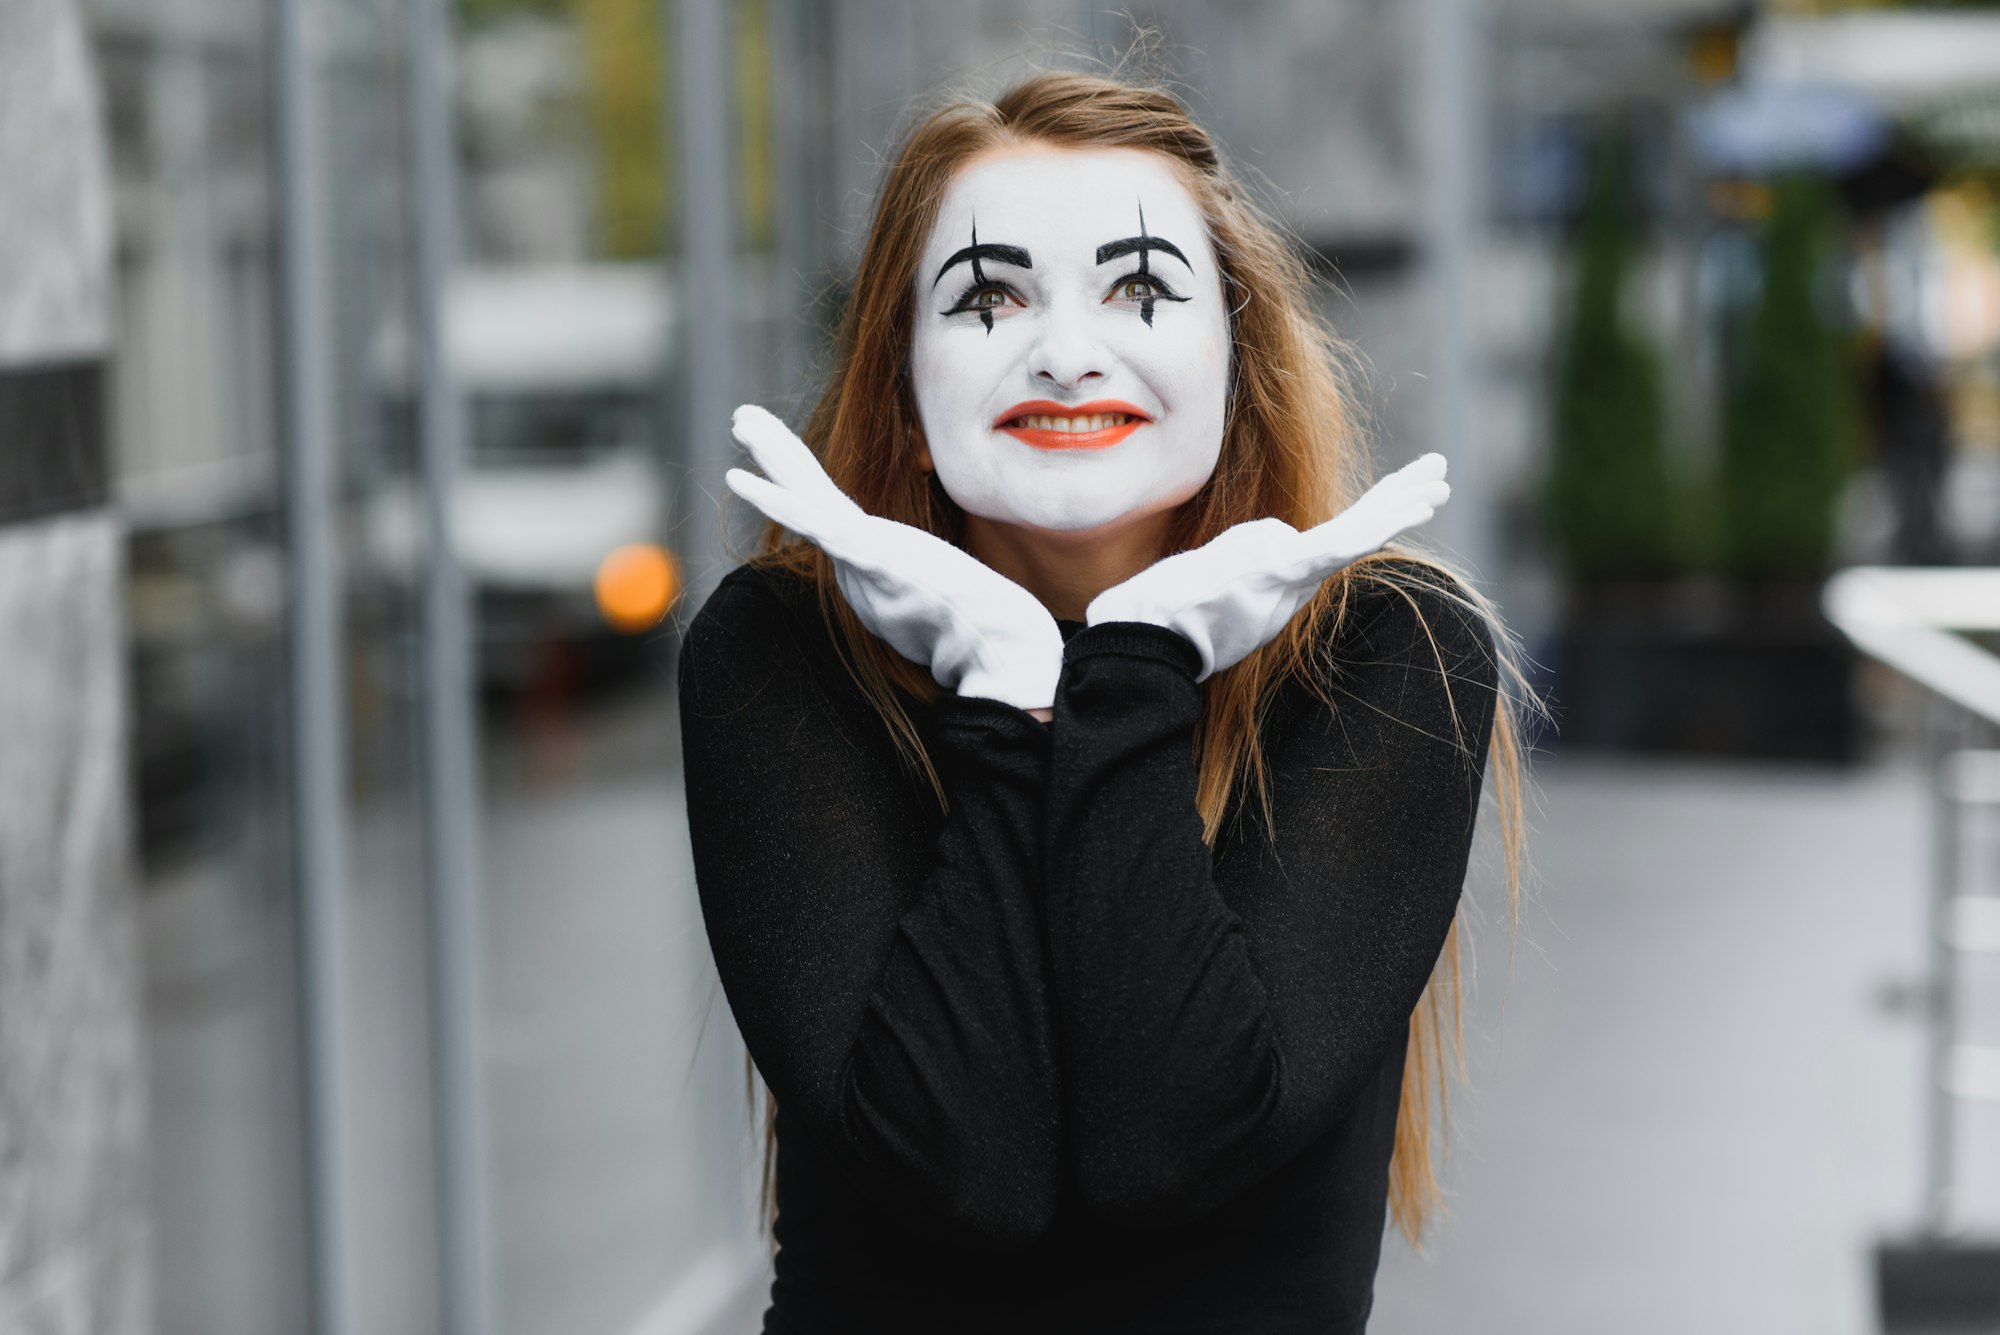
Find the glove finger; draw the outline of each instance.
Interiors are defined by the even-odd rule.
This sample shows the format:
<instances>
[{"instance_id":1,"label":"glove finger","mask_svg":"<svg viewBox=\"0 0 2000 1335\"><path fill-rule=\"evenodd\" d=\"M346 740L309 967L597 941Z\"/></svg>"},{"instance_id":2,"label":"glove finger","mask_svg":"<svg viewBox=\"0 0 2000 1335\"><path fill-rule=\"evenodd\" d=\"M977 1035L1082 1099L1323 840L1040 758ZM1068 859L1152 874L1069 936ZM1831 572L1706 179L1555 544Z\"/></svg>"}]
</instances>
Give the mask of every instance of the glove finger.
<instances>
[{"instance_id":1,"label":"glove finger","mask_svg":"<svg viewBox=\"0 0 2000 1335\"><path fill-rule=\"evenodd\" d=\"M1434 511L1450 497L1450 487L1444 480L1446 462L1442 455L1429 453L1398 470L1374 485L1346 510L1318 528L1339 525L1358 534L1371 532L1391 516L1407 511L1411 506L1422 506ZM1399 524L1390 530L1390 536L1410 526L1416 520Z\"/></svg>"},{"instance_id":2,"label":"glove finger","mask_svg":"<svg viewBox=\"0 0 2000 1335\"><path fill-rule=\"evenodd\" d=\"M742 469L732 468L725 473L725 485L772 520L819 545L830 556L840 559L847 545L841 513L828 513L827 507L808 498L801 497L769 480Z\"/></svg>"},{"instance_id":3,"label":"glove finger","mask_svg":"<svg viewBox=\"0 0 2000 1335\"><path fill-rule=\"evenodd\" d=\"M858 510L858 506L833 483L810 448L778 418L756 404L741 405L732 416L732 434L742 443L768 478L792 492L828 506Z\"/></svg>"},{"instance_id":4,"label":"glove finger","mask_svg":"<svg viewBox=\"0 0 2000 1335\"><path fill-rule=\"evenodd\" d=\"M1447 474L1447 461L1440 453L1426 453L1389 476L1406 479L1410 483L1441 481Z\"/></svg>"},{"instance_id":5,"label":"glove finger","mask_svg":"<svg viewBox=\"0 0 2000 1335\"><path fill-rule=\"evenodd\" d=\"M1433 518L1436 507L1417 500L1384 497L1379 504L1366 507L1358 505L1305 533L1303 568L1322 579L1363 556L1379 550L1398 535Z\"/></svg>"},{"instance_id":6,"label":"glove finger","mask_svg":"<svg viewBox=\"0 0 2000 1335\"><path fill-rule=\"evenodd\" d=\"M1406 500L1416 500L1436 507L1449 495L1449 486L1443 481L1447 463L1441 455L1430 452L1379 481L1343 513L1363 514L1381 507L1395 506Z\"/></svg>"}]
</instances>

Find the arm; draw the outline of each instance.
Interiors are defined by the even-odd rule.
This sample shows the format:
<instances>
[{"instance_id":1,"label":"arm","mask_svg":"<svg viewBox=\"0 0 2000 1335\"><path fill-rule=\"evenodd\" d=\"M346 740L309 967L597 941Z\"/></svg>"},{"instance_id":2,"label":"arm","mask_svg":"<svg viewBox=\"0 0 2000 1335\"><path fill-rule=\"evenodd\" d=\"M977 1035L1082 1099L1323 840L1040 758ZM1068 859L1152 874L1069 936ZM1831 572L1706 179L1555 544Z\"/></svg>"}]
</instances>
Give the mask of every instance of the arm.
<instances>
[{"instance_id":1,"label":"arm","mask_svg":"<svg viewBox=\"0 0 2000 1335\"><path fill-rule=\"evenodd\" d=\"M690 829L703 914L724 989L750 1052L786 1116L861 1192L998 1240L1027 1240L1043 1231L1053 1213L1061 1166L1056 1081L1046 997L1046 965L1035 901L1048 730L1015 708L987 700L942 696L928 740L951 804L941 826L925 781L908 773L820 627L810 591L781 599L768 573L734 572L694 620L682 649L680 698Z\"/></svg>"},{"instance_id":2,"label":"arm","mask_svg":"<svg viewBox=\"0 0 2000 1335\"><path fill-rule=\"evenodd\" d=\"M1340 1119L1367 1078L1404 1036L1453 917L1467 860L1495 700L1493 645L1483 626L1431 588L1414 591L1430 636L1401 595L1372 593L1356 601L1336 653L1333 711L1295 685L1266 735L1276 848L1254 800L1243 804L1243 829L1212 862L1196 810L1193 730L1201 709L1199 656L1184 638L1160 626L1113 622L1086 628L1070 641L1056 707L1048 814L1048 916L1057 1012L1065 1053L1071 1166L1086 1202L1107 1215L1163 1223L1196 1217L1231 1199L1295 1155Z\"/></svg>"}]
</instances>

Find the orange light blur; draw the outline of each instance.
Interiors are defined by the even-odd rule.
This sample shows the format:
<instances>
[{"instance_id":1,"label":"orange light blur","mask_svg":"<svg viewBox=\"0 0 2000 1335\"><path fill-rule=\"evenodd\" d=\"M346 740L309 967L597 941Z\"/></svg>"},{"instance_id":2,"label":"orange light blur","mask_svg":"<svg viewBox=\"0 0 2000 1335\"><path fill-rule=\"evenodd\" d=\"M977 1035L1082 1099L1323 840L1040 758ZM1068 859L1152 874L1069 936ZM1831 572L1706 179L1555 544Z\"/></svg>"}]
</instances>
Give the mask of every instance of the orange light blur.
<instances>
[{"instance_id":1,"label":"orange light blur","mask_svg":"<svg viewBox=\"0 0 2000 1335\"><path fill-rule=\"evenodd\" d=\"M672 554L657 545L640 543L623 546L611 551L599 565L594 581L595 602L606 623L622 634L638 634L658 625L682 590L680 566Z\"/></svg>"}]
</instances>

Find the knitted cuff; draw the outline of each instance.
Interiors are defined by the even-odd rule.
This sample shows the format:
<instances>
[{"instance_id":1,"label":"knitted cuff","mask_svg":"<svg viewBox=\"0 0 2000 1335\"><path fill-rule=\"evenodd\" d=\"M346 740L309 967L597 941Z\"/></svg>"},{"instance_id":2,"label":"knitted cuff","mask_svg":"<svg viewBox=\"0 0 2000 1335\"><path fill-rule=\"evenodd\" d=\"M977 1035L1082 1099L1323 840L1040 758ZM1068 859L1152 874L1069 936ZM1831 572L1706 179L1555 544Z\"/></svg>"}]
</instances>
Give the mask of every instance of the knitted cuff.
<instances>
[{"instance_id":1,"label":"knitted cuff","mask_svg":"<svg viewBox=\"0 0 2000 1335\"><path fill-rule=\"evenodd\" d=\"M1201 654L1187 638L1175 630L1145 622L1106 622L1086 627L1075 634L1065 646L1064 663L1074 663L1106 653L1151 660L1179 669L1192 680L1201 672Z\"/></svg>"}]
</instances>

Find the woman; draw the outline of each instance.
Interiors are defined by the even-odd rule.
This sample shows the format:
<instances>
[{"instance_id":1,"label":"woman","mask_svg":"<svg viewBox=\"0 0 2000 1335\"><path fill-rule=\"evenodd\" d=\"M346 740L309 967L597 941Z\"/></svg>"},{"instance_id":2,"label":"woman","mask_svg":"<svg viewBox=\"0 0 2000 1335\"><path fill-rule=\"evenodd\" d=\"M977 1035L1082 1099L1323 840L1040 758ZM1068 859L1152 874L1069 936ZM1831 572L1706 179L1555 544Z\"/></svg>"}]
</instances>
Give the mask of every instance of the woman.
<instances>
[{"instance_id":1,"label":"woman","mask_svg":"<svg viewBox=\"0 0 2000 1335\"><path fill-rule=\"evenodd\" d=\"M1308 313L1306 271L1227 173L1207 136L1167 93L1097 76L1054 72L927 117L892 159L806 446L767 413L739 410L735 430L766 476L733 470L729 485L771 517L760 556L727 578L688 630L680 670L689 813L703 911L727 998L775 1105L777 1261L766 1331L1360 1331L1366 1325L1386 1204L1414 1241L1437 1198L1429 1141L1445 1065L1439 1031L1457 1016L1455 917L1490 742L1504 815L1518 828L1515 747L1490 609L1437 565L1377 550L1444 502L1443 462L1431 455L1356 499L1365 460L1333 344Z\"/></svg>"}]
</instances>

